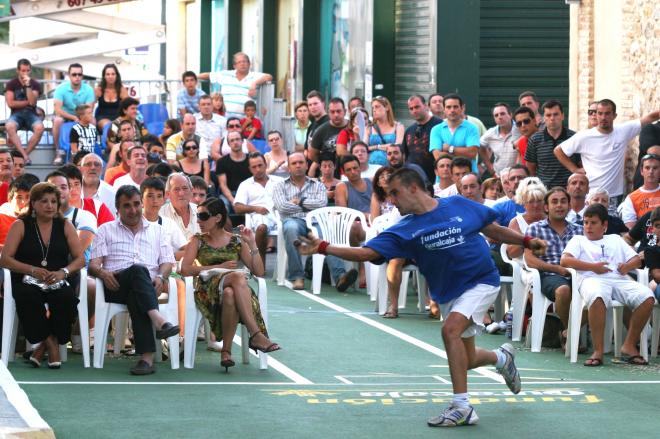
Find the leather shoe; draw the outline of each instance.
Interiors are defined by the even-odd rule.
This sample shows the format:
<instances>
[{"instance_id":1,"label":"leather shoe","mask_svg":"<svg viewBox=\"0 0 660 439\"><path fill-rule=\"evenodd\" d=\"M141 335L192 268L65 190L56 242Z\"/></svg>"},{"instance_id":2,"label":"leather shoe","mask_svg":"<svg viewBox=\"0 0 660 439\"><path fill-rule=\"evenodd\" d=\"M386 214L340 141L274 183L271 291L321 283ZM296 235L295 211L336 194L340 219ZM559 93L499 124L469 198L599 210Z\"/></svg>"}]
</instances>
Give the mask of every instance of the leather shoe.
<instances>
[{"instance_id":1,"label":"leather shoe","mask_svg":"<svg viewBox=\"0 0 660 439\"><path fill-rule=\"evenodd\" d=\"M292 288L295 290L303 290L304 288L304 279L300 278L301 279L295 279L292 284Z\"/></svg>"},{"instance_id":2,"label":"leather shoe","mask_svg":"<svg viewBox=\"0 0 660 439\"><path fill-rule=\"evenodd\" d=\"M171 337L180 333L180 329L178 325L173 325L169 322L165 322L158 331L156 329L156 338L163 339Z\"/></svg>"},{"instance_id":3,"label":"leather shoe","mask_svg":"<svg viewBox=\"0 0 660 439\"><path fill-rule=\"evenodd\" d=\"M353 285L356 281L358 277L358 271L355 269L351 269L340 277L336 284L336 288L338 292L343 292L347 290L349 286Z\"/></svg>"},{"instance_id":4,"label":"leather shoe","mask_svg":"<svg viewBox=\"0 0 660 439\"><path fill-rule=\"evenodd\" d=\"M130 369L130 373L133 375L145 375L152 374L156 371L155 370L154 366L149 364L149 363L144 360L139 360L135 366Z\"/></svg>"}]
</instances>

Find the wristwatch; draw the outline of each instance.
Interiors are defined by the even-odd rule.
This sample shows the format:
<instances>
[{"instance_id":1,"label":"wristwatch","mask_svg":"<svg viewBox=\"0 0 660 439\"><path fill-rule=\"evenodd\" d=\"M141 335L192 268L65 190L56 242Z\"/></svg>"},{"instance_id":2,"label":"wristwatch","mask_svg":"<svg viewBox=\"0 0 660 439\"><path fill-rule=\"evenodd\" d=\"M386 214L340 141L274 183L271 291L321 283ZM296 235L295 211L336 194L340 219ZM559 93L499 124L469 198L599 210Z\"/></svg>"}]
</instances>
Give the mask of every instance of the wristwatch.
<instances>
[{"instance_id":1,"label":"wristwatch","mask_svg":"<svg viewBox=\"0 0 660 439\"><path fill-rule=\"evenodd\" d=\"M70 272L66 267L62 267L64 268L61 268L61 272L62 270L64 274L64 277L65 279L69 277L70 273Z\"/></svg>"},{"instance_id":2,"label":"wristwatch","mask_svg":"<svg viewBox=\"0 0 660 439\"><path fill-rule=\"evenodd\" d=\"M160 279L161 279L162 282L166 282L167 280L162 274L158 274L156 277Z\"/></svg>"},{"instance_id":3,"label":"wristwatch","mask_svg":"<svg viewBox=\"0 0 660 439\"><path fill-rule=\"evenodd\" d=\"M454 152L455 147L452 145L450 145L448 149L448 153L451 154L455 153Z\"/></svg>"}]
</instances>

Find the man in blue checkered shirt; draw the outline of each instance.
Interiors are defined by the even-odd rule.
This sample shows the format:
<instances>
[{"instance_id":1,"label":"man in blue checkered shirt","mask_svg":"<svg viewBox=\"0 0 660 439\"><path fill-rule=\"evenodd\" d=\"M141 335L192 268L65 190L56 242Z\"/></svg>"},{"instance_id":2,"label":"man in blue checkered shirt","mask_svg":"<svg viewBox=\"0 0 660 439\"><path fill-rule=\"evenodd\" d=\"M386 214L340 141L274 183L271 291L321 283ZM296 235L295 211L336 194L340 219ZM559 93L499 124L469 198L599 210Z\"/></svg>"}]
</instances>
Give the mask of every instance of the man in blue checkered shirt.
<instances>
[{"instance_id":1,"label":"man in blue checkered shirt","mask_svg":"<svg viewBox=\"0 0 660 439\"><path fill-rule=\"evenodd\" d=\"M555 304L555 309L565 330L568 326L568 322L571 300L571 284L569 271L560 265L561 255L568 241L574 236L583 234L583 227L566 220L567 215L570 209L570 196L564 188L557 187L548 191L544 199L544 207L548 215L546 219L531 224L527 230L527 235L545 240L547 244L545 255L537 256L525 249L525 261L529 267L539 270L541 281L541 293ZM565 337L564 331L561 338Z\"/></svg>"}]
</instances>

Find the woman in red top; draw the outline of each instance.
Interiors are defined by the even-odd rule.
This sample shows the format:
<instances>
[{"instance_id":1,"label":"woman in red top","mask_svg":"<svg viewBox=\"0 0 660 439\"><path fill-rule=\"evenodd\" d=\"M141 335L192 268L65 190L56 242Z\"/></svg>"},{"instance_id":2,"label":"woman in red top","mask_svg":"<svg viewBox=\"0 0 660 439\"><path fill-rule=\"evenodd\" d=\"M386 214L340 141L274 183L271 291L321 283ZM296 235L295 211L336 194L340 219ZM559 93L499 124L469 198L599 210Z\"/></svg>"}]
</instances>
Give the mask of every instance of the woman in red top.
<instances>
[{"instance_id":1,"label":"woman in red top","mask_svg":"<svg viewBox=\"0 0 660 439\"><path fill-rule=\"evenodd\" d=\"M361 140L367 143L370 130L369 116L366 110L362 108L355 108L351 113L349 121L346 127L338 135L336 143L336 153L338 158L349 153L351 143L356 141ZM361 113L364 118L364 129L363 138L359 140L359 127L357 115Z\"/></svg>"}]
</instances>

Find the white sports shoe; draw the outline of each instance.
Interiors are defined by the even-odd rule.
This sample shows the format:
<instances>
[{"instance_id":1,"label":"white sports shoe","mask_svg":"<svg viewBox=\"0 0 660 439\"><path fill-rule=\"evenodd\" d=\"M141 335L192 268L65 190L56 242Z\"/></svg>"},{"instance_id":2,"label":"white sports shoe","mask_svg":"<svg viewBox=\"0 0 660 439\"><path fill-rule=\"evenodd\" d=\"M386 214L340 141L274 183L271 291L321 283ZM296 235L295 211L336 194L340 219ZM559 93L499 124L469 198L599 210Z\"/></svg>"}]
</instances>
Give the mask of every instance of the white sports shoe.
<instances>
[{"instance_id":1,"label":"white sports shoe","mask_svg":"<svg viewBox=\"0 0 660 439\"><path fill-rule=\"evenodd\" d=\"M521 383L520 376L514 361L515 357L515 349L510 343L504 343L499 349L507 358L503 367L497 370L503 377L508 387L512 393L517 394L521 391Z\"/></svg>"},{"instance_id":2,"label":"white sports shoe","mask_svg":"<svg viewBox=\"0 0 660 439\"><path fill-rule=\"evenodd\" d=\"M428 419L427 424L432 427L451 427L473 425L477 424L479 418L478 417L474 409L470 404L468 407L462 408L451 405L438 416Z\"/></svg>"}]
</instances>

